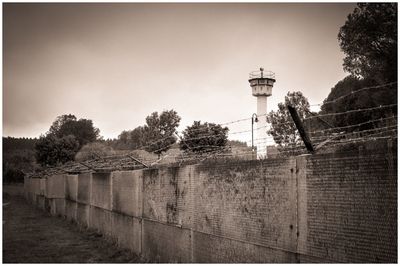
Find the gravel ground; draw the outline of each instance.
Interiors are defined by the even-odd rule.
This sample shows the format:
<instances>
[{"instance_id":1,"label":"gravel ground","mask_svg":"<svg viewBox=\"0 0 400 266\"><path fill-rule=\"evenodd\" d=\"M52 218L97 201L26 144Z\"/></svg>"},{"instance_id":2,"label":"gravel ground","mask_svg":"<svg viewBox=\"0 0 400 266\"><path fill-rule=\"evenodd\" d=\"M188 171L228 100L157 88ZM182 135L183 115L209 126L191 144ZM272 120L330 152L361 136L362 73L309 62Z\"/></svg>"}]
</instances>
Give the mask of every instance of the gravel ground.
<instances>
[{"instance_id":1,"label":"gravel ground","mask_svg":"<svg viewBox=\"0 0 400 266\"><path fill-rule=\"evenodd\" d=\"M3 263L145 263L142 259L129 251L120 249L113 243L109 240L105 239L102 235L92 230L82 229L77 225L58 217L54 217L45 212L38 209L34 206L28 204L24 198L5 195L3 198Z\"/></svg>"}]
</instances>

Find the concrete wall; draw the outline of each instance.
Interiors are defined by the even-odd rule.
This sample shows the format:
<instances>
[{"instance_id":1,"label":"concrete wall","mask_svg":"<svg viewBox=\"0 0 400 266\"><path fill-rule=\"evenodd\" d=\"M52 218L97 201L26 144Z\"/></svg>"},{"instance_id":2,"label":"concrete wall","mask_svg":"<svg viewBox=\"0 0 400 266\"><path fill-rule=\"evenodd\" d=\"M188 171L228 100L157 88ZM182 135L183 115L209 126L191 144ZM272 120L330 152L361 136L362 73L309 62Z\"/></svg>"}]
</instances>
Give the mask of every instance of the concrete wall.
<instances>
[{"instance_id":1,"label":"concrete wall","mask_svg":"<svg viewBox=\"0 0 400 266\"><path fill-rule=\"evenodd\" d=\"M205 163L197 165L105 173L84 173L77 175L62 175L46 178L46 192L40 190L40 179L25 179L25 196L41 208L48 208L51 213L61 215L83 226L95 229L112 238L123 248L127 248L151 260L159 262L287 262L397 262L397 147L387 146L380 149L353 151L338 153L256 161L221 163Z\"/></svg>"},{"instance_id":2,"label":"concrete wall","mask_svg":"<svg viewBox=\"0 0 400 266\"><path fill-rule=\"evenodd\" d=\"M65 198L65 175L59 174L61 175L57 175L49 176L46 179L46 196L49 198Z\"/></svg>"},{"instance_id":3,"label":"concrete wall","mask_svg":"<svg viewBox=\"0 0 400 266\"><path fill-rule=\"evenodd\" d=\"M144 220L143 223L142 252L144 257L156 262L172 262L176 263L185 262L192 262L191 255L192 250L191 241L191 230L186 228L182 228L169 224L162 223L155 221Z\"/></svg>"},{"instance_id":4,"label":"concrete wall","mask_svg":"<svg viewBox=\"0 0 400 266\"><path fill-rule=\"evenodd\" d=\"M135 217L141 217L142 213L143 200L142 187L143 182L142 177L142 171L117 171L112 173L112 177L113 181L112 186L112 208L113 212L115 212Z\"/></svg>"},{"instance_id":5,"label":"concrete wall","mask_svg":"<svg viewBox=\"0 0 400 266\"><path fill-rule=\"evenodd\" d=\"M41 179L39 178L25 178L24 183L24 193L27 200L32 203L35 204L37 203L37 197L41 195L41 188L40 183L41 185Z\"/></svg>"},{"instance_id":6,"label":"concrete wall","mask_svg":"<svg viewBox=\"0 0 400 266\"><path fill-rule=\"evenodd\" d=\"M65 199L73 201L77 201L78 193L78 175L66 175L65 178Z\"/></svg>"},{"instance_id":7,"label":"concrete wall","mask_svg":"<svg viewBox=\"0 0 400 266\"><path fill-rule=\"evenodd\" d=\"M265 161L249 161L225 165L204 165L197 167L197 175L194 181L195 187L194 200L195 204L194 221L194 231L205 233L195 238L195 246L198 239L211 243L217 242L217 246L222 245L220 249L214 251L216 257L225 258L235 261L243 261L252 256L246 250L245 243L239 242L234 245L231 244L233 240L242 240L248 243L256 244L265 247L271 247L285 251L289 261L294 260L297 242L296 229L296 208L297 210L295 159L273 159ZM282 252L269 252L270 256L264 257L268 262L279 261ZM206 261L209 256L207 251L196 253L198 261ZM220 241L220 237L229 237L230 241ZM203 242L198 244L203 247Z\"/></svg>"},{"instance_id":8,"label":"concrete wall","mask_svg":"<svg viewBox=\"0 0 400 266\"><path fill-rule=\"evenodd\" d=\"M329 156L314 156L306 158L306 181L304 194L307 201L307 215L305 215L307 226L305 245L301 245L301 252L317 257L322 258L321 262L329 261L350 262L360 263L365 262L375 263L380 262L395 262L397 258L397 185L396 160L390 157L390 153L372 153L361 153L356 157L346 154L339 158L333 155Z\"/></svg>"}]
</instances>

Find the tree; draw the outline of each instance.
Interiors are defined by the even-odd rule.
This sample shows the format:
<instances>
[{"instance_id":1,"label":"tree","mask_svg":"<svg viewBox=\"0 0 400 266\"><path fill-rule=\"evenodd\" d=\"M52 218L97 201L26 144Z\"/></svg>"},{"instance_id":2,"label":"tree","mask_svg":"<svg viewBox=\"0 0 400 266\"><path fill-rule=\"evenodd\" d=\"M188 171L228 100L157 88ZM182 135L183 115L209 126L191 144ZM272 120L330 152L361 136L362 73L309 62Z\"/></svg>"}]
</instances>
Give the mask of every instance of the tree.
<instances>
[{"instance_id":1,"label":"tree","mask_svg":"<svg viewBox=\"0 0 400 266\"><path fill-rule=\"evenodd\" d=\"M227 136L229 129L213 123L202 123L199 121L194 121L193 125L186 128L183 132L183 136L180 142L180 149L187 152L199 153L215 151L220 149L226 146L227 142Z\"/></svg>"},{"instance_id":2,"label":"tree","mask_svg":"<svg viewBox=\"0 0 400 266\"><path fill-rule=\"evenodd\" d=\"M58 116L49 129L45 136L41 136L35 146L37 162L44 166L48 165L52 166L64 163L74 159L75 155L81 147L88 143L95 141L99 138L99 130L93 126L92 120L84 119L77 119L73 114Z\"/></svg>"},{"instance_id":3,"label":"tree","mask_svg":"<svg viewBox=\"0 0 400 266\"><path fill-rule=\"evenodd\" d=\"M36 162L35 157L35 145L38 139L24 138L3 137L3 182L23 182L24 180L25 173L32 172L39 167Z\"/></svg>"},{"instance_id":4,"label":"tree","mask_svg":"<svg viewBox=\"0 0 400 266\"><path fill-rule=\"evenodd\" d=\"M72 135L65 136L60 138L52 135L48 135L46 136L41 136L36 145L36 156L37 162L44 166L54 166L62 164L67 162L73 160L75 155L79 149L79 141Z\"/></svg>"},{"instance_id":5,"label":"tree","mask_svg":"<svg viewBox=\"0 0 400 266\"><path fill-rule=\"evenodd\" d=\"M72 135L78 140L80 147L88 143L96 141L99 137L99 129L94 127L92 120L85 119L81 119L77 120L77 119L74 115L68 114L70 115L63 115L56 118L49 130L48 134L61 138L65 136Z\"/></svg>"},{"instance_id":6,"label":"tree","mask_svg":"<svg viewBox=\"0 0 400 266\"><path fill-rule=\"evenodd\" d=\"M51 134L59 137L59 136L61 133L61 127L66 123L70 121L71 121L75 122L77 119L75 115L69 114L67 115L62 115L57 117L50 127L49 131L48 131L47 135Z\"/></svg>"},{"instance_id":7,"label":"tree","mask_svg":"<svg viewBox=\"0 0 400 266\"><path fill-rule=\"evenodd\" d=\"M35 156L33 149L10 149L10 146L7 152L3 152L3 182L23 182L24 180L25 173L32 172L38 167L36 163ZM14 139L17 140L23 140L21 139Z\"/></svg>"},{"instance_id":8,"label":"tree","mask_svg":"<svg viewBox=\"0 0 400 266\"><path fill-rule=\"evenodd\" d=\"M354 112L344 113L350 110L365 109L397 103L397 84L373 87L378 84L374 80L367 78L362 79L355 76L350 75L341 80L332 88L330 93L321 106L321 110L320 114L338 113L342 113L344 114L328 116L324 118L326 120L335 127L342 127L354 125L382 118L395 116L397 107L367 110L363 112ZM351 127L341 128L340 131L344 131L367 130L379 126L377 123L366 123L356 127ZM364 89L371 87L373 89Z\"/></svg>"},{"instance_id":9,"label":"tree","mask_svg":"<svg viewBox=\"0 0 400 266\"><path fill-rule=\"evenodd\" d=\"M3 183L23 183L25 175L24 172L12 165L6 164L8 163L3 162Z\"/></svg>"},{"instance_id":10,"label":"tree","mask_svg":"<svg viewBox=\"0 0 400 266\"><path fill-rule=\"evenodd\" d=\"M132 149L136 149L146 144L144 143L145 139L145 131L143 126L138 126L140 127L137 127L131 131L130 130L129 138L129 142L132 148Z\"/></svg>"},{"instance_id":11,"label":"tree","mask_svg":"<svg viewBox=\"0 0 400 266\"><path fill-rule=\"evenodd\" d=\"M143 134L143 143L145 143L145 150L156 154L160 157L161 153L166 151L170 148L172 144L176 143L177 139L175 135L174 135L181 119L175 110L168 111L163 111L159 116L157 112L154 112L149 116L146 117L146 124L141 130L140 134Z\"/></svg>"},{"instance_id":12,"label":"tree","mask_svg":"<svg viewBox=\"0 0 400 266\"><path fill-rule=\"evenodd\" d=\"M278 145L278 149L282 150L284 148L301 144L302 142L299 134L291 116L287 108L289 104L294 107L297 111L301 119L306 118L308 113L310 110L310 106L308 101L306 97L299 91L295 92L288 92L285 97L285 101L278 104L278 111L271 111L267 116L267 120L271 125L271 129L266 132L273 136L274 140Z\"/></svg>"},{"instance_id":13,"label":"tree","mask_svg":"<svg viewBox=\"0 0 400 266\"><path fill-rule=\"evenodd\" d=\"M122 131L118 138L115 142L114 146L118 149L126 150L130 150L139 148L144 145L145 138L144 134L145 134L143 126L139 126L132 130L126 130Z\"/></svg>"},{"instance_id":14,"label":"tree","mask_svg":"<svg viewBox=\"0 0 400 266\"><path fill-rule=\"evenodd\" d=\"M124 130L118 136L117 142L116 145L122 149L128 149L130 148L128 144L130 140L130 131Z\"/></svg>"},{"instance_id":15,"label":"tree","mask_svg":"<svg viewBox=\"0 0 400 266\"><path fill-rule=\"evenodd\" d=\"M33 151L35 146L35 144L38 139L36 138L21 138L7 137L3 137L3 149L4 155L17 150L29 150Z\"/></svg>"},{"instance_id":16,"label":"tree","mask_svg":"<svg viewBox=\"0 0 400 266\"><path fill-rule=\"evenodd\" d=\"M341 27L338 36L339 43L342 50L346 55L343 66L345 70L358 77L371 78L380 83L391 82L397 80L397 3L359 3L352 14L348 15L345 25Z\"/></svg>"}]
</instances>

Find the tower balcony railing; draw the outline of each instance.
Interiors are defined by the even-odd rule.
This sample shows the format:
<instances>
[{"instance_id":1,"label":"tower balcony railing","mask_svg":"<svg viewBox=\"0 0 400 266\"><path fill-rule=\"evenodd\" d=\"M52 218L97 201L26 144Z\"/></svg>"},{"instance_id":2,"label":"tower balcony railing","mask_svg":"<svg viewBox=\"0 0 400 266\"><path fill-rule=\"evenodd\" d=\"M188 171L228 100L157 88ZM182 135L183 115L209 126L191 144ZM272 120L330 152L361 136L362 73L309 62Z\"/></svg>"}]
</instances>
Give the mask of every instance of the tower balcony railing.
<instances>
[{"instance_id":1,"label":"tower balcony railing","mask_svg":"<svg viewBox=\"0 0 400 266\"><path fill-rule=\"evenodd\" d=\"M271 71L251 71L249 75L249 79L264 78L275 79L275 73Z\"/></svg>"}]
</instances>

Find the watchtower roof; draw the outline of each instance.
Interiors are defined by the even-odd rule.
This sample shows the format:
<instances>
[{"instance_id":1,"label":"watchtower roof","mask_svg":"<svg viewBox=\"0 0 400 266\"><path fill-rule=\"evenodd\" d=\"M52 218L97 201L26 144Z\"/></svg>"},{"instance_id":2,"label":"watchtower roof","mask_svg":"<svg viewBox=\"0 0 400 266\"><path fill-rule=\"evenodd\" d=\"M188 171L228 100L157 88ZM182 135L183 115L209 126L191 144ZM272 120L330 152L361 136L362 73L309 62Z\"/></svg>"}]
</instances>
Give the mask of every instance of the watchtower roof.
<instances>
[{"instance_id":1,"label":"watchtower roof","mask_svg":"<svg viewBox=\"0 0 400 266\"><path fill-rule=\"evenodd\" d=\"M259 69L261 70L255 71L250 72L249 77L250 81L252 79L261 79L259 78L271 79L275 80L275 73L271 71L266 71L262 68Z\"/></svg>"}]
</instances>

